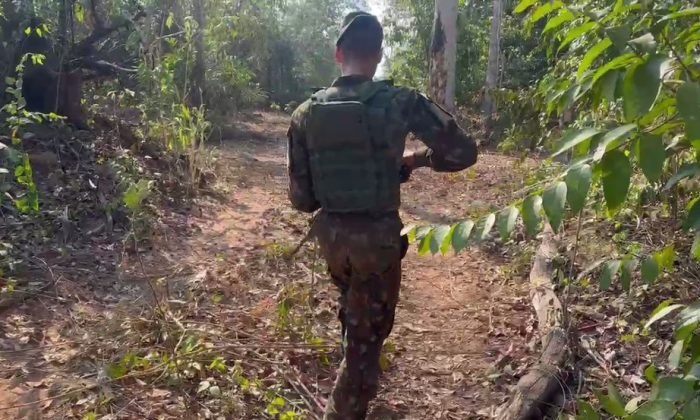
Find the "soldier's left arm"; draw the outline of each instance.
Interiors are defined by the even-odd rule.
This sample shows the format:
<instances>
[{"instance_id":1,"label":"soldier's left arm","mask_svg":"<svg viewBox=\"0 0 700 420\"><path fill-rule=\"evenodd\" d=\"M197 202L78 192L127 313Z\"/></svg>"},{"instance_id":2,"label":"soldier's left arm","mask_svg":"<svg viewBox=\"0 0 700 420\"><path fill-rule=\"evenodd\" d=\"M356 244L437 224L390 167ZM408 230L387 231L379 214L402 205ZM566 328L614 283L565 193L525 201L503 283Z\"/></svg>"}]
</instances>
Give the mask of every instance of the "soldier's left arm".
<instances>
[{"instance_id":1,"label":"soldier's left arm","mask_svg":"<svg viewBox=\"0 0 700 420\"><path fill-rule=\"evenodd\" d=\"M289 186L289 199L293 207L297 210L310 213L316 211L320 206L313 193L313 186L306 142L305 128L306 108L304 103L293 113L290 126L287 134L288 138L288 164Z\"/></svg>"},{"instance_id":2,"label":"soldier's left arm","mask_svg":"<svg viewBox=\"0 0 700 420\"><path fill-rule=\"evenodd\" d=\"M477 144L473 137L458 125L454 117L425 96L413 91L413 101L409 101L409 129L414 134L427 146L414 153L416 167L429 167L438 172L455 172L468 168L476 163L478 155Z\"/></svg>"}]
</instances>

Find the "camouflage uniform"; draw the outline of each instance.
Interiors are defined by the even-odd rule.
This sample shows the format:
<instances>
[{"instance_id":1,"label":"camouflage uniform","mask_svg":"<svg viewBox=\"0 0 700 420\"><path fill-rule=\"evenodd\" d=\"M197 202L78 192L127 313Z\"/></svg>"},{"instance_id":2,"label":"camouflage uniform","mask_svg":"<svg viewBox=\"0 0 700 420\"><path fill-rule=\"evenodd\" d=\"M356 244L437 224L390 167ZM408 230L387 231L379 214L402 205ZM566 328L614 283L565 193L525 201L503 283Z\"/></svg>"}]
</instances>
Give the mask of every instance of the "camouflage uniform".
<instances>
[{"instance_id":1,"label":"camouflage uniform","mask_svg":"<svg viewBox=\"0 0 700 420\"><path fill-rule=\"evenodd\" d=\"M369 402L376 395L381 347L392 330L401 279L401 261L407 249L406 239L400 235L402 224L397 211L375 214L330 213L322 209L313 228L328 266L331 278L340 291L338 315L342 326L345 354L325 415L325 419L364 419ZM429 167L436 171L451 172L462 170L474 164L477 156L476 144L455 122L452 116L437 106L426 97L413 90L391 87L394 93L386 123L392 140L391 151L396 157L396 172L400 170L407 134L411 132L428 146L416 152L416 167ZM321 207L314 194L313 181L310 168L306 126L310 105L308 100L294 112L288 134L289 197L293 206L300 211L313 212ZM345 76L336 80L332 86L351 90L369 81L365 76Z\"/></svg>"}]
</instances>

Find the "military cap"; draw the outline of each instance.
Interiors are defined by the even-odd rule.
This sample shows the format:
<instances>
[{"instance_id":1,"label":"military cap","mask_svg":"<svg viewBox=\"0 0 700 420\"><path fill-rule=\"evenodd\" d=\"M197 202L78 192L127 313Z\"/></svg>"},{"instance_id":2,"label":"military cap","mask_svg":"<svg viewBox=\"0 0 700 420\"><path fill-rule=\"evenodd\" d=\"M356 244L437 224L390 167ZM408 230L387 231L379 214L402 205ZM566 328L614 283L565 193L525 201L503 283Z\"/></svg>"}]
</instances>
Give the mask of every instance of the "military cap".
<instances>
[{"instance_id":1,"label":"military cap","mask_svg":"<svg viewBox=\"0 0 700 420\"><path fill-rule=\"evenodd\" d=\"M353 33L363 32L376 35L372 40L377 43L377 49L381 48L384 34L382 26L377 17L369 13L361 11L356 11L348 14L344 19L342 27L336 42L336 46L340 46L343 40L348 36L352 36Z\"/></svg>"}]
</instances>

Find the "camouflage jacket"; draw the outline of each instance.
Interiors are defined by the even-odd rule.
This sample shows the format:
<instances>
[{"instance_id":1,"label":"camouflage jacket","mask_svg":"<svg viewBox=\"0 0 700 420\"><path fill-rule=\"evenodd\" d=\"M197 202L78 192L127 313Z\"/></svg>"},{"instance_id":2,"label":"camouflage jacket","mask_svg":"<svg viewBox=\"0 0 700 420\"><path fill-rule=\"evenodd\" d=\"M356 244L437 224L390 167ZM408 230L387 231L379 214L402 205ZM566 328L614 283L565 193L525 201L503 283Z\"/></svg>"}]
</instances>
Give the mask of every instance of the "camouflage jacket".
<instances>
[{"instance_id":1,"label":"camouflage jacket","mask_svg":"<svg viewBox=\"0 0 700 420\"><path fill-rule=\"evenodd\" d=\"M416 167L429 167L438 172L456 172L472 166L477 160L477 147L475 141L458 125L453 117L425 96L414 90L396 87L397 90L387 123L392 125L391 130L396 133L392 138L403 139L392 147L399 163L404 152L406 135L412 133L427 146L416 152ZM309 163L309 156L306 140L306 123L311 101L307 100L293 112L288 134L289 198L295 209L309 213L317 210L320 206L314 195L313 184ZM370 80L363 76L345 76L337 79L332 86L337 87L352 87Z\"/></svg>"}]
</instances>

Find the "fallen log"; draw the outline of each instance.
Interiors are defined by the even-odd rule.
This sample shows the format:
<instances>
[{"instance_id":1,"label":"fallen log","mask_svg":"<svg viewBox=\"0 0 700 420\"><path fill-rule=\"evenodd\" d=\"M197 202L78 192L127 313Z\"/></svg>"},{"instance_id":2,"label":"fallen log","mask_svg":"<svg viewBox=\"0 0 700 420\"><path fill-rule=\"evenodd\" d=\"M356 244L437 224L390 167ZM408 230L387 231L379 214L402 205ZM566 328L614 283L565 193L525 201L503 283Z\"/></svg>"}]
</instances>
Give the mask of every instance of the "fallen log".
<instances>
[{"instance_id":1,"label":"fallen log","mask_svg":"<svg viewBox=\"0 0 700 420\"><path fill-rule=\"evenodd\" d=\"M518 382L508 402L500 410L498 420L529 420L542 419L560 399L564 392L563 370L570 353L569 349L565 309L555 292L552 280L555 273L553 261L557 254L557 244L553 233L548 226L542 236L542 241L536 255L530 274L530 296L536 313L538 324L538 334L542 351L538 360Z\"/></svg>"}]
</instances>

